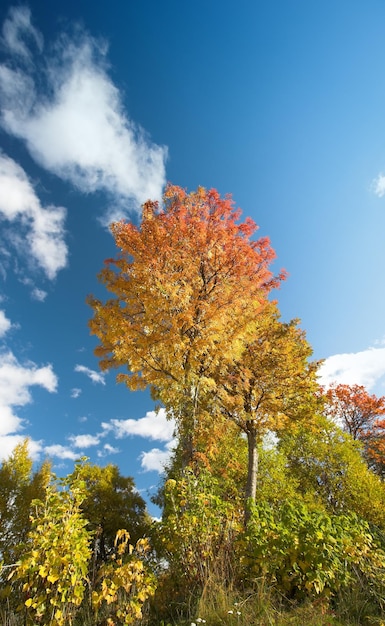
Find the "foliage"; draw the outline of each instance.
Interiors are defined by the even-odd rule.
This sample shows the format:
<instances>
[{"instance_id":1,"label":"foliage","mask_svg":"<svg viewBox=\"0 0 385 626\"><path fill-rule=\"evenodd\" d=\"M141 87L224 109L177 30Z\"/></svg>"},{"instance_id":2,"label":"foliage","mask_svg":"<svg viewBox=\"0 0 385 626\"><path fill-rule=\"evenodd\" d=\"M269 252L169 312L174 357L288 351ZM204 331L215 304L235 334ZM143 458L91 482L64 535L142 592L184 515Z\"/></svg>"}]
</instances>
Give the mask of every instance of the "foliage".
<instances>
[{"instance_id":1,"label":"foliage","mask_svg":"<svg viewBox=\"0 0 385 626\"><path fill-rule=\"evenodd\" d=\"M3 583L0 620L9 626L38 623L56 626L170 625L251 626L291 624L315 626L383 624L385 579L385 484L372 470L384 476L385 397L377 399L360 386L334 385L328 391L320 390L316 379L318 363L310 361L312 350L297 320L282 322L276 303L269 300L271 290L279 286L285 275L274 276L269 267L275 255L268 238L253 240L257 226L250 220L242 221L230 198L201 188L189 194L177 186L167 186L162 205L149 201L144 206L141 226L122 222L111 225L119 255L107 261L99 279L113 295L106 303L90 297L94 315L89 327L101 342L97 350L103 368L125 367L116 378L133 390L147 387L176 421L177 444L156 498L163 511L162 520L151 522L132 479L122 476L114 464L102 468L82 461L66 479L57 480L46 463L34 473L25 441L0 468L0 553L10 566L0 569Z\"/></svg>"},{"instance_id":2,"label":"foliage","mask_svg":"<svg viewBox=\"0 0 385 626\"><path fill-rule=\"evenodd\" d=\"M81 509L88 522L87 529L94 532L93 550L94 554L93 561L105 560L108 554L114 547L115 537L118 530L122 528L128 528L131 539L134 543L147 534L151 523L144 500L135 489L133 479L121 475L117 466L112 464L102 467L88 462L77 465L70 479L76 479L84 481L85 489L85 497L81 504Z\"/></svg>"},{"instance_id":3,"label":"foliage","mask_svg":"<svg viewBox=\"0 0 385 626\"><path fill-rule=\"evenodd\" d=\"M369 470L360 452L360 444L345 433L335 424L326 418L320 417L315 419L311 428L305 424L297 424L296 428L282 436L278 446L287 458L289 475L297 481L299 493L308 501L312 500L334 513L354 512L360 517L385 530L385 485L374 473Z\"/></svg>"},{"instance_id":4,"label":"foliage","mask_svg":"<svg viewBox=\"0 0 385 626\"><path fill-rule=\"evenodd\" d=\"M120 222L112 225L112 232L120 253L117 259L109 259L99 277L114 297L104 304L95 298L88 298L95 315L89 326L102 342L96 351L103 369L124 366L128 368L129 374L120 373L117 378L134 390L150 386L154 398L160 400L177 421L187 463L193 458L195 432L206 415L206 404L215 389L214 374L220 363L230 362L243 351L244 342L252 336L256 318L266 305L269 292L278 285L285 275L274 277L268 267L275 255L267 238L251 241L257 227L250 218L239 224L240 212L235 210L229 196L222 200L217 191L200 188L189 194L178 187L169 185L165 191L162 208L150 201L143 206L142 222L139 228L132 224Z\"/></svg>"},{"instance_id":5,"label":"foliage","mask_svg":"<svg viewBox=\"0 0 385 626\"><path fill-rule=\"evenodd\" d=\"M385 581L384 572L385 554L375 542L367 522L358 518L355 514L331 515L321 510L313 510L304 503L288 501L277 509L262 502L253 506L251 518L246 533L245 570L249 579L263 577L280 589L286 597L323 595L327 597L333 595L340 589L353 584L358 572L364 576L368 585L383 585Z\"/></svg>"},{"instance_id":6,"label":"foliage","mask_svg":"<svg viewBox=\"0 0 385 626\"><path fill-rule=\"evenodd\" d=\"M255 499L258 465L257 446L268 431L278 432L296 420L302 419L311 420L316 408L316 393L318 389L316 378L317 363L310 363L308 359L312 353L311 347L306 340L304 332L298 327L298 320L293 320L289 323L281 323L276 305L272 304L258 316L252 341L247 344L240 358L228 366L221 364L219 370L218 393L222 410L246 434L248 443L248 473L246 489L246 498Z\"/></svg>"},{"instance_id":7,"label":"foliage","mask_svg":"<svg viewBox=\"0 0 385 626\"><path fill-rule=\"evenodd\" d=\"M369 431L365 433L362 439L364 444L365 456L369 466L372 469L384 480L385 478L385 419L376 419L373 423Z\"/></svg>"},{"instance_id":8,"label":"foliage","mask_svg":"<svg viewBox=\"0 0 385 626\"><path fill-rule=\"evenodd\" d=\"M345 431L349 433L354 439L360 440L363 444L363 453L370 467L383 477L385 473L384 455L385 451L385 396L379 397L373 394L369 394L365 387L360 385L352 385L340 384L331 386L325 393L325 414L331 417L339 423Z\"/></svg>"},{"instance_id":9,"label":"foliage","mask_svg":"<svg viewBox=\"0 0 385 626\"><path fill-rule=\"evenodd\" d=\"M136 543L135 547L129 544L130 536L126 530L122 529L117 532L114 544L115 550L106 563L101 566L98 577L98 583L92 594L92 604L95 610L95 617L96 623L101 623L97 620L102 612L103 621L109 626L116 624L122 624L127 625L132 624L142 617L142 608L146 600L154 594L155 588L155 577L145 562L145 557L150 547L147 539L139 539Z\"/></svg>"},{"instance_id":10,"label":"foliage","mask_svg":"<svg viewBox=\"0 0 385 626\"><path fill-rule=\"evenodd\" d=\"M32 517L32 527L28 535L28 542L20 563L12 575L23 584L27 622L33 624L37 621L55 626L73 623L73 619L84 598L90 552L90 536L86 529L87 521L83 518L80 507L85 495L83 481L75 480L49 484L46 488L46 500L35 500L33 504L35 511Z\"/></svg>"},{"instance_id":11,"label":"foliage","mask_svg":"<svg viewBox=\"0 0 385 626\"><path fill-rule=\"evenodd\" d=\"M183 579L187 586L195 584L202 585L220 564L225 569L231 568L231 545L239 525L239 513L232 502L227 502L220 496L217 480L212 477L208 471L202 469L197 473L190 468L184 468L179 480L169 479L165 486L165 507L162 521L157 529L162 554L175 574ZM226 578L226 572L222 570L219 575Z\"/></svg>"},{"instance_id":12,"label":"foliage","mask_svg":"<svg viewBox=\"0 0 385 626\"><path fill-rule=\"evenodd\" d=\"M230 500L223 498L222 485L207 469L200 467L199 471L193 468L185 468L174 478L168 479L163 489L164 507L162 521L157 523L154 528L154 545L159 558L164 567L159 570L159 584L152 608L158 619L176 619L178 615L186 615L195 604L203 588L209 579L219 579L225 583L233 578L235 565L234 556L234 540L239 530L242 511L230 494Z\"/></svg>"},{"instance_id":13,"label":"foliage","mask_svg":"<svg viewBox=\"0 0 385 626\"><path fill-rule=\"evenodd\" d=\"M333 384L326 390L325 395L326 402L325 407L325 414L338 421L344 430L350 434L355 439L362 439L371 428L376 418L385 414L385 395L379 398L373 394L369 394L365 387L361 385Z\"/></svg>"},{"instance_id":14,"label":"foliage","mask_svg":"<svg viewBox=\"0 0 385 626\"><path fill-rule=\"evenodd\" d=\"M28 446L28 439L17 445L8 459L4 460L0 468L0 558L6 564L10 565L16 562L20 556L20 549L26 539L30 526L29 519L31 500L44 497L45 488L50 478L50 467L48 463L44 463L37 471L33 472L33 463L29 455Z\"/></svg>"}]
</instances>

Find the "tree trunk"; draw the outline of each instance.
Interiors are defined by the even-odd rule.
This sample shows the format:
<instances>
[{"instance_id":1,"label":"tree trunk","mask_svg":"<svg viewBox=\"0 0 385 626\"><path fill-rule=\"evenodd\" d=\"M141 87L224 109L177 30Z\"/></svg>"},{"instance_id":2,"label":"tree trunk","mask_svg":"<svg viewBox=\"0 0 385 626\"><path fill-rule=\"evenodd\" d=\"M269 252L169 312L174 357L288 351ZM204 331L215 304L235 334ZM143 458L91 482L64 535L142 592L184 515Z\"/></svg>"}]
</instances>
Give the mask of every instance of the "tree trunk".
<instances>
[{"instance_id":1,"label":"tree trunk","mask_svg":"<svg viewBox=\"0 0 385 626\"><path fill-rule=\"evenodd\" d=\"M252 426L247 430L248 452L248 465L247 480L245 498L246 499L245 506L245 512L244 521L246 526L250 518L250 501L254 504L256 497L257 478L258 470L258 457L257 438L257 434Z\"/></svg>"}]
</instances>

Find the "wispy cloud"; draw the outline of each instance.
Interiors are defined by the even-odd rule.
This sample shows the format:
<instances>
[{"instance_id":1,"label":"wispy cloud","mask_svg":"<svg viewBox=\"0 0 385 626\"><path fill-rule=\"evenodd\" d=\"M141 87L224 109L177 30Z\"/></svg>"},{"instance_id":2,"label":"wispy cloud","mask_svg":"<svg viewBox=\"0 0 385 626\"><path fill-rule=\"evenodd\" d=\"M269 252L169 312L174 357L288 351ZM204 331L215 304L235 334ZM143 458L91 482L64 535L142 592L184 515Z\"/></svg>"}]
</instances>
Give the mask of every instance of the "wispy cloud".
<instances>
[{"instance_id":1,"label":"wispy cloud","mask_svg":"<svg viewBox=\"0 0 385 626\"><path fill-rule=\"evenodd\" d=\"M81 395L82 391L80 388L73 388L71 391L71 398L77 399L75 398L77 398Z\"/></svg>"},{"instance_id":2,"label":"wispy cloud","mask_svg":"<svg viewBox=\"0 0 385 626\"><path fill-rule=\"evenodd\" d=\"M47 293L47 292L39 288L34 287L31 293L32 300L33 299L40 302L44 302L48 294Z\"/></svg>"},{"instance_id":3,"label":"wispy cloud","mask_svg":"<svg viewBox=\"0 0 385 626\"><path fill-rule=\"evenodd\" d=\"M382 172L373 180L372 185L372 189L375 194L376 195L381 198L385 195L385 176Z\"/></svg>"},{"instance_id":4,"label":"wispy cloud","mask_svg":"<svg viewBox=\"0 0 385 626\"><path fill-rule=\"evenodd\" d=\"M319 380L322 385L327 386L334 382L346 384L357 384L365 386L368 390L372 389L376 384L380 383L385 374L385 347L371 348L355 353L346 353L333 355L326 359L319 371Z\"/></svg>"},{"instance_id":5,"label":"wispy cloud","mask_svg":"<svg viewBox=\"0 0 385 626\"><path fill-rule=\"evenodd\" d=\"M4 336L10 329L12 325L10 320L6 317L4 310L0 310L0 338L4 337Z\"/></svg>"},{"instance_id":6,"label":"wispy cloud","mask_svg":"<svg viewBox=\"0 0 385 626\"><path fill-rule=\"evenodd\" d=\"M106 423L102 423L102 426L106 431L111 432L119 439L124 437L136 435L153 440L163 441L167 442L173 439L175 424L174 420L168 420L164 409L160 409L158 412L152 411L147 412L145 416L136 420L134 419L127 419L123 420L113 419Z\"/></svg>"},{"instance_id":7,"label":"wispy cloud","mask_svg":"<svg viewBox=\"0 0 385 626\"><path fill-rule=\"evenodd\" d=\"M97 454L99 458L103 458L111 454L116 454L120 452L119 448L113 446L107 443L106 443L101 450L98 450Z\"/></svg>"},{"instance_id":8,"label":"wispy cloud","mask_svg":"<svg viewBox=\"0 0 385 626\"><path fill-rule=\"evenodd\" d=\"M41 35L31 23L31 13L29 8L24 6L10 8L8 16L4 22L2 30L2 44L9 52L25 61L31 61L31 54L29 46L32 43L41 51L43 47L43 39Z\"/></svg>"},{"instance_id":9,"label":"wispy cloud","mask_svg":"<svg viewBox=\"0 0 385 626\"><path fill-rule=\"evenodd\" d=\"M167 152L165 147L154 144L142 129L129 118L124 108L120 91L114 84L108 73L106 44L79 30L72 36L62 34L48 55L33 55L29 45L32 36L40 49L42 44L41 36L32 26L26 8L12 9L7 19L3 43L8 49L8 61L0 67L0 95L1 125L9 133L24 140L33 158L43 167L70 182L83 192L105 191L110 197L112 207L119 211L136 209L149 198L160 199L165 180L165 163ZM20 56L33 59L35 67L19 64Z\"/></svg>"},{"instance_id":10,"label":"wispy cloud","mask_svg":"<svg viewBox=\"0 0 385 626\"><path fill-rule=\"evenodd\" d=\"M165 465L169 461L172 451L175 445L174 433L175 429L175 421L167 418L166 412L163 408L158 411L148 411L144 417L137 419L127 419L123 420L113 419L108 422L102 423L102 427L106 433L112 434L118 439L130 436L139 436L152 441L159 441L164 443L163 448L152 448L151 450L142 452L139 457L141 465L142 471L156 471L161 474L164 470Z\"/></svg>"},{"instance_id":11,"label":"wispy cloud","mask_svg":"<svg viewBox=\"0 0 385 626\"><path fill-rule=\"evenodd\" d=\"M66 212L64 208L55 206L42 206L24 170L12 159L0 152L0 220L13 224L17 223L18 229L18 236L10 236L6 244L16 246L18 254L25 259L32 257L37 265L41 268L49 279L54 279L58 272L66 266L68 251L64 239L65 234L64 225ZM28 255L27 257L25 242L20 236L24 231L27 242Z\"/></svg>"},{"instance_id":12,"label":"wispy cloud","mask_svg":"<svg viewBox=\"0 0 385 626\"><path fill-rule=\"evenodd\" d=\"M105 374L101 372L98 372L87 367L82 365L76 365L74 369L75 369L76 372L83 373L88 376L93 383L97 383L105 385Z\"/></svg>"}]
</instances>

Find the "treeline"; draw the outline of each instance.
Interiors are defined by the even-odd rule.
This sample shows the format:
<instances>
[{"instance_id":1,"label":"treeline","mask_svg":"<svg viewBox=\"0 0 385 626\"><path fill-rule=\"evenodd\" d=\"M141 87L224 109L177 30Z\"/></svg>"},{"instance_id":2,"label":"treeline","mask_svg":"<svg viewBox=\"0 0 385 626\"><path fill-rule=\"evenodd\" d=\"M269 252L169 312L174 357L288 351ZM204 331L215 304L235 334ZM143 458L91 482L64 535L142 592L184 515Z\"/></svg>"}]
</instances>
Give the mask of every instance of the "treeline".
<instances>
[{"instance_id":1,"label":"treeline","mask_svg":"<svg viewBox=\"0 0 385 626\"><path fill-rule=\"evenodd\" d=\"M385 567L385 485L364 460L362 447L328 418L319 416L312 425L298 424L272 445L259 446L259 468L255 504L251 504L248 523L244 524L244 484L246 476L247 441L234 430L226 434L218 447L215 464L201 463L182 468L176 450L156 499L164 511L161 521L151 520L131 478L124 478L112 464L103 468L82 460L65 479L57 479L46 463L33 472L27 441L17 447L0 468L0 547L2 559L0 605L3 624L81 624L85 625L126 624L191 624L197 617L212 625L231 624L381 624L384 609Z\"/></svg>"},{"instance_id":2,"label":"treeline","mask_svg":"<svg viewBox=\"0 0 385 626\"><path fill-rule=\"evenodd\" d=\"M59 482L45 464L34 475L23 447L2 465L5 472L22 457L27 477L21 492L12 492L2 510L1 531L14 538L2 542L3 570L3 607L18 623L77 624L219 625L306 624L382 624L385 605L385 547L384 426L385 398L376 398L359 386L336 385L322 390L317 379L319 363L311 360L312 351L298 320L282 321L276 301L271 296L286 276L284 271L275 276L270 267L276 255L267 238L253 239L257 227L249 218L242 222L229 197L222 199L215 190L199 189L191 194L169 184L161 204L146 202L140 226L122 222L111 225L118 251L117 258L107 260L99 278L113 296L105 302L89 297L94 314L89 326L101 341L96 351L103 369L119 368L117 379L133 390L149 388L154 398L176 422L176 446L155 500L163 512L161 522L150 521L130 478L121 477L116 467L100 468L81 461L72 474ZM14 507L15 517L5 517L19 499L25 508Z\"/></svg>"}]
</instances>

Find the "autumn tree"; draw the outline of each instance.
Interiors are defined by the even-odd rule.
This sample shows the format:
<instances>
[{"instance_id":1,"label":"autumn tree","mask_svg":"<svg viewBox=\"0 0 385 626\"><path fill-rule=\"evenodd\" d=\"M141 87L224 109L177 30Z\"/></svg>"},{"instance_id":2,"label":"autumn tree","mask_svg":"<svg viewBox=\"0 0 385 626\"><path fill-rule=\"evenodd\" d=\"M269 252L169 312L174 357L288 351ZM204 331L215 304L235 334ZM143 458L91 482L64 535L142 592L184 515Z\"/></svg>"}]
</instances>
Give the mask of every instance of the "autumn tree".
<instances>
[{"instance_id":1,"label":"autumn tree","mask_svg":"<svg viewBox=\"0 0 385 626\"><path fill-rule=\"evenodd\" d=\"M385 436L385 396L378 397L368 392L363 385L333 384L325 392L325 414L337 421L345 431L349 433L354 439L363 442L364 455L370 467L383 476L384 468Z\"/></svg>"},{"instance_id":2,"label":"autumn tree","mask_svg":"<svg viewBox=\"0 0 385 626\"><path fill-rule=\"evenodd\" d=\"M259 315L252 340L248 342L240 359L225 367L221 365L218 371L218 396L221 409L246 434L248 445L248 468L246 490L246 499L255 500L258 468L258 446L268 431L277 433L292 421L300 419L311 420L316 409L316 394L318 390L316 375L318 363L309 361L312 351L303 331L299 328L297 319L287 323L281 322L277 308L273 302Z\"/></svg>"},{"instance_id":3,"label":"autumn tree","mask_svg":"<svg viewBox=\"0 0 385 626\"><path fill-rule=\"evenodd\" d=\"M351 435L355 439L362 439L367 431L371 429L376 419L380 416L385 416L385 396L379 397L370 394L363 385L332 384L325 392L326 402L325 411L328 416L332 417L339 422L343 429Z\"/></svg>"},{"instance_id":4,"label":"autumn tree","mask_svg":"<svg viewBox=\"0 0 385 626\"><path fill-rule=\"evenodd\" d=\"M269 267L275 255L268 238L251 239L258 228L250 218L240 223L240 210L235 210L230 197L221 198L217 191L200 188L189 194L179 187L170 185L166 188L162 205L151 201L144 203L141 226L122 222L113 224L111 228L119 253L116 259L109 259L99 276L100 280L114 296L105 303L92 297L88 300L95 313L90 323L91 330L101 341L96 353L101 359L101 369L125 366L129 373L119 373L117 379L133 390L149 387L155 400L160 400L177 421L179 438L183 443L186 465L193 459L196 430L206 414L206 402L216 387L215 374L220 364L229 363L240 357L246 343L253 336L257 319L267 305L267 297L272 289L279 286L284 274L274 277Z\"/></svg>"},{"instance_id":5,"label":"autumn tree","mask_svg":"<svg viewBox=\"0 0 385 626\"><path fill-rule=\"evenodd\" d=\"M376 419L369 430L364 433L363 440L365 448L366 459L371 469L372 469L384 479L385 479L385 418L380 419Z\"/></svg>"}]
</instances>

